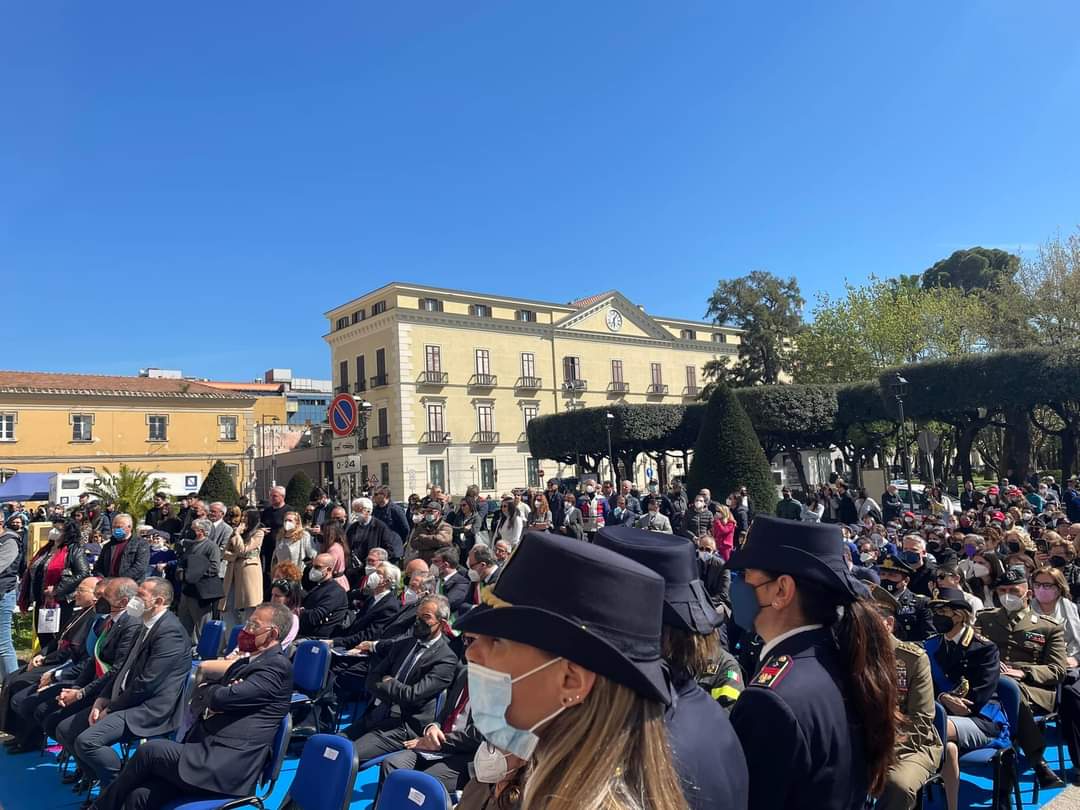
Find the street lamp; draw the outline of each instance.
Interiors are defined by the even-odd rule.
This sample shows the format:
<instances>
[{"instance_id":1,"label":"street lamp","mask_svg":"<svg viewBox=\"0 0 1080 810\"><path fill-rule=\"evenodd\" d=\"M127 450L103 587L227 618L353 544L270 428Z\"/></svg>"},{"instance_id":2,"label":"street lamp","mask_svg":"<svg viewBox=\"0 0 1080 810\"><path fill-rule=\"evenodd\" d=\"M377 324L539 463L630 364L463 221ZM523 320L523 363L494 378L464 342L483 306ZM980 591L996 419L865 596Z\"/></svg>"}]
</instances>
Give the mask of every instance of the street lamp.
<instances>
[{"instance_id":1,"label":"street lamp","mask_svg":"<svg viewBox=\"0 0 1080 810\"><path fill-rule=\"evenodd\" d=\"M276 430L272 432L271 441L271 487L276 486L276 454L277 432ZM275 426L280 422L279 417L275 416L271 416L272 422Z\"/></svg>"},{"instance_id":2,"label":"street lamp","mask_svg":"<svg viewBox=\"0 0 1080 810\"><path fill-rule=\"evenodd\" d=\"M361 398L354 397L357 408L357 423L353 434L367 438L367 422L374 406L368 401ZM357 473L350 473L349 479L350 489L350 500L362 492L367 485L367 481L361 480L359 490L357 490L355 478Z\"/></svg>"},{"instance_id":3,"label":"street lamp","mask_svg":"<svg viewBox=\"0 0 1080 810\"><path fill-rule=\"evenodd\" d=\"M614 486L617 480L617 475L614 466L614 459L612 451L611 434L612 427L616 418L613 413L607 412L605 415L609 464L609 472Z\"/></svg>"},{"instance_id":4,"label":"street lamp","mask_svg":"<svg viewBox=\"0 0 1080 810\"><path fill-rule=\"evenodd\" d=\"M899 436L901 444L901 453L903 461L909 499L909 508L913 513L915 509L911 474L910 459L907 451L906 436L906 424L903 407L903 398L906 394L908 382L903 376L897 373L892 386L893 393L897 404L900 423L900 431Z\"/></svg>"}]
</instances>

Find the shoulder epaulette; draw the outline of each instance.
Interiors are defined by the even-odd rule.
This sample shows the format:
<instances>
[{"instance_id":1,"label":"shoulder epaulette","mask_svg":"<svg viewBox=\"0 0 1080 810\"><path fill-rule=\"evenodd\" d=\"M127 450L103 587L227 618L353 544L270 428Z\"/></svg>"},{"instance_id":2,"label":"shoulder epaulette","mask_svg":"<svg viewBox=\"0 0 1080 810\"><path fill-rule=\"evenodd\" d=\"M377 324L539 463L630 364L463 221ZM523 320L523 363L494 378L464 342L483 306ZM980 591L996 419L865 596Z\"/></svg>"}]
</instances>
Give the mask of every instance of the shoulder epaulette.
<instances>
[{"instance_id":1,"label":"shoulder epaulette","mask_svg":"<svg viewBox=\"0 0 1080 810\"><path fill-rule=\"evenodd\" d=\"M915 655L924 654L926 650L919 643L900 640L897 644L897 648L904 650Z\"/></svg>"},{"instance_id":2,"label":"shoulder epaulette","mask_svg":"<svg viewBox=\"0 0 1080 810\"><path fill-rule=\"evenodd\" d=\"M772 689L783 679L793 666L793 660L790 656L782 655L769 659L760 669L749 685Z\"/></svg>"}]
</instances>

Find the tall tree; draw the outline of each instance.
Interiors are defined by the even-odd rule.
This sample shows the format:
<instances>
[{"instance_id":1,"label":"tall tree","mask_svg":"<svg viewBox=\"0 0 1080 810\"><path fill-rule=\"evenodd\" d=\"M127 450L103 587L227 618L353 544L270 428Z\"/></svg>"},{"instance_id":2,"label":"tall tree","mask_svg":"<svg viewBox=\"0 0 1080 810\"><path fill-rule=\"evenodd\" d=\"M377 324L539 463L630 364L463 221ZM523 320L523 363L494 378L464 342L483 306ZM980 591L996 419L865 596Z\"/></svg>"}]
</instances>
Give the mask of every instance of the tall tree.
<instances>
[{"instance_id":1,"label":"tall tree","mask_svg":"<svg viewBox=\"0 0 1080 810\"><path fill-rule=\"evenodd\" d=\"M227 507L237 504L239 496L232 476L222 460L218 460L212 466L201 486L198 493L201 498L208 502L220 501Z\"/></svg>"},{"instance_id":2,"label":"tall tree","mask_svg":"<svg viewBox=\"0 0 1080 810\"><path fill-rule=\"evenodd\" d=\"M725 374L721 364L711 364L704 369L707 376L712 371L715 378L723 373L726 382L737 385L776 384L788 367L787 346L802 328L802 309L805 303L795 277L783 279L766 271L754 270L746 277L719 282L709 300L707 313L716 323L735 326L743 330L738 351L738 362Z\"/></svg>"},{"instance_id":3,"label":"tall tree","mask_svg":"<svg viewBox=\"0 0 1080 810\"><path fill-rule=\"evenodd\" d=\"M1019 287L1028 299L1029 324L1037 336L1037 342L1041 345L1068 346L1080 343L1080 228L1064 240L1059 236L1051 239L1041 246L1032 259L1023 263L1018 274Z\"/></svg>"},{"instance_id":4,"label":"tall tree","mask_svg":"<svg viewBox=\"0 0 1080 810\"><path fill-rule=\"evenodd\" d=\"M1010 282L1020 268L1020 260L1018 256L1003 250L973 247L969 249L956 251L947 258L937 262L923 273L922 284L925 289L944 287L958 288L966 292L977 290L994 290Z\"/></svg>"},{"instance_id":5,"label":"tall tree","mask_svg":"<svg viewBox=\"0 0 1080 810\"><path fill-rule=\"evenodd\" d=\"M119 511L130 514L137 523L150 507L154 493L166 488L165 479L157 477L151 477L152 473L132 468L122 463L116 474L111 473L108 468L103 468L103 474L100 478L100 482L90 484L87 488L88 492L102 502L115 502Z\"/></svg>"}]
</instances>

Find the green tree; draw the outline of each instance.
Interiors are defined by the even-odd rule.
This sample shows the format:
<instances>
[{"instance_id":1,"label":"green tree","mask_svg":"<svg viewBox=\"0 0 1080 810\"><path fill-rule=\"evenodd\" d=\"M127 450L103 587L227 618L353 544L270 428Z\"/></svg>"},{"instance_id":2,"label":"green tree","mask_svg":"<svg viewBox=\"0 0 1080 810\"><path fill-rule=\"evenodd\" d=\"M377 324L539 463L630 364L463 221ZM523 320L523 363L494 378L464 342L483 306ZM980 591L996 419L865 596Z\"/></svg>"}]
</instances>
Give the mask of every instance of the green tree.
<instances>
[{"instance_id":1,"label":"green tree","mask_svg":"<svg viewBox=\"0 0 1080 810\"><path fill-rule=\"evenodd\" d=\"M695 492L704 487L710 490L715 498L722 499L742 485L746 486L755 512L773 514L777 500L777 494L768 460L747 414L733 391L726 386L717 386L706 407L700 432L695 445L693 459L688 474L689 492Z\"/></svg>"},{"instance_id":2,"label":"green tree","mask_svg":"<svg viewBox=\"0 0 1080 810\"><path fill-rule=\"evenodd\" d=\"M1028 301L1029 324L1036 335L1039 345L1068 346L1080 344L1080 227L1076 232L1064 239L1057 237L1050 239L1040 247L1032 259L1022 264L1018 275L1019 287Z\"/></svg>"},{"instance_id":3,"label":"green tree","mask_svg":"<svg viewBox=\"0 0 1080 810\"><path fill-rule=\"evenodd\" d=\"M776 384L788 367L787 346L802 328L802 309L805 303L795 278L782 279L766 271L755 270L745 277L719 282L709 300L707 313L716 323L735 326L743 330L738 349L738 362L728 371L725 363L708 363L704 370L707 380L722 381L734 385Z\"/></svg>"},{"instance_id":4,"label":"green tree","mask_svg":"<svg viewBox=\"0 0 1080 810\"><path fill-rule=\"evenodd\" d=\"M87 491L103 503L115 502L119 511L129 514L138 523L152 504L154 492L167 488L165 480L158 477L151 477L152 473L132 468L121 463L118 472L114 475L105 467L99 482L91 484L87 487Z\"/></svg>"},{"instance_id":5,"label":"green tree","mask_svg":"<svg viewBox=\"0 0 1080 810\"><path fill-rule=\"evenodd\" d=\"M925 271L922 276L922 284L925 289L945 287L958 288L965 292L977 290L996 290L1011 282L1020 267L1020 260L1018 256L1003 250L974 247L969 249L956 251L947 258L939 261Z\"/></svg>"},{"instance_id":6,"label":"green tree","mask_svg":"<svg viewBox=\"0 0 1080 810\"><path fill-rule=\"evenodd\" d=\"M308 475L302 470L298 470L290 479L287 485L285 498L287 506L296 511L302 513L310 501L310 495L314 486Z\"/></svg>"},{"instance_id":7,"label":"green tree","mask_svg":"<svg viewBox=\"0 0 1080 810\"><path fill-rule=\"evenodd\" d=\"M217 460L211 468L198 492L200 498L208 502L220 501L227 507L235 505L239 499L238 493L232 477L222 460Z\"/></svg>"}]
</instances>

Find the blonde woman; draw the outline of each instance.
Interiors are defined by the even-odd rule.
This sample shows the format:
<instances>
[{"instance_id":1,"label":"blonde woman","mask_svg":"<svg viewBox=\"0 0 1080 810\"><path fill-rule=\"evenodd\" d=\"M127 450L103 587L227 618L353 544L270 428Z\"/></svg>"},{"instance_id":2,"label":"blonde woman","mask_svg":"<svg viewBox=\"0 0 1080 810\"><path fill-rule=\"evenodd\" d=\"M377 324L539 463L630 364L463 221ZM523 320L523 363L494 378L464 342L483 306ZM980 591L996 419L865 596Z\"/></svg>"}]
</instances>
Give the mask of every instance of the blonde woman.
<instances>
[{"instance_id":1,"label":"blonde woman","mask_svg":"<svg viewBox=\"0 0 1080 810\"><path fill-rule=\"evenodd\" d=\"M218 606L228 633L236 625L245 623L252 609L262 603L262 565L260 556L263 538L267 530L260 524L260 511L252 509L244 512L224 548L223 558L227 563L223 584L225 594Z\"/></svg>"},{"instance_id":2,"label":"blonde woman","mask_svg":"<svg viewBox=\"0 0 1080 810\"><path fill-rule=\"evenodd\" d=\"M458 621L456 628L468 635L468 684L473 724L484 739L473 759L473 778L466 787L458 810L684 810L688 808L671 757L664 726L664 706L671 701L660 658L664 583L658 575L620 555L588 543L569 543L554 534L529 532L522 539L493 588L484 592L483 603ZM561 571L563 587L553 588L537 571Z\"/></svg>"},{"instance_id":3,"label":"blonde woman","mask_svg":"<svg viewBox=\"0 0 1080 810\"><path fill-rule=\"evenodd\" d=\"M296 565L302 570L305 566L318 552L313 543L309 532L303 527L298 513L294 511L285 512L282 529L276 544L273 556L273 565L285 562L290 562Z\"/></svg>"},{"instance_id":4,"label":"blonde woman","mask_svg":"<svg viewBox=\"0 0 1080 810\"><path fill-rule=\"evenodd\" d=\"M729 508L724 505L718 505L716 511L712 526L712 533L716 547L716 553L726 562L730 557L734 549L734 538L737 524Z\"/></svg>"}]
</instances>

